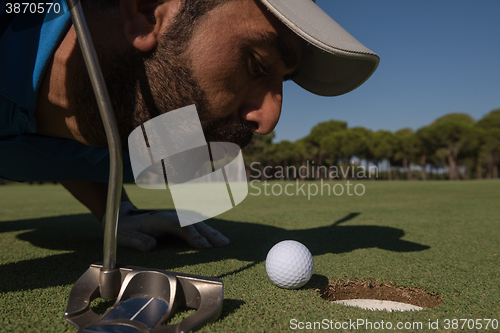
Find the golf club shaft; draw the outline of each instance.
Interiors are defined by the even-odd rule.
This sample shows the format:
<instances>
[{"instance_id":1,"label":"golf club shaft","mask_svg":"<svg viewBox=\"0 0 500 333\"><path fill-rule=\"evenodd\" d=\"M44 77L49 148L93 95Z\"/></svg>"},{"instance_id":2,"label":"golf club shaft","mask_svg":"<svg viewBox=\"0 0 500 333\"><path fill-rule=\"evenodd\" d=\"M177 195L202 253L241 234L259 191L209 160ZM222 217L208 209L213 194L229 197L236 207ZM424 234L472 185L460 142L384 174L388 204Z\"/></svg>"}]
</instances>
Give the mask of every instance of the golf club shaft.
<instances>
[{"instance_id":1,"label":"golf club shaft","mask_svg":"<svg viewBox=\"0 0 500 333\"><path fill-rule=\"evenodd\" d=\"M99 64L97 57L79 0L67 0L72 20L83 55L90 77L97 102L106 133L110 156L110 170L106 209L106 214L104 236L104 251L103 270L107 271L115 269L116 259L116 238L118 211L121 198L123 169L122 162L122 152L119 134L109 96Z\"/></svg>"}]
</instances>

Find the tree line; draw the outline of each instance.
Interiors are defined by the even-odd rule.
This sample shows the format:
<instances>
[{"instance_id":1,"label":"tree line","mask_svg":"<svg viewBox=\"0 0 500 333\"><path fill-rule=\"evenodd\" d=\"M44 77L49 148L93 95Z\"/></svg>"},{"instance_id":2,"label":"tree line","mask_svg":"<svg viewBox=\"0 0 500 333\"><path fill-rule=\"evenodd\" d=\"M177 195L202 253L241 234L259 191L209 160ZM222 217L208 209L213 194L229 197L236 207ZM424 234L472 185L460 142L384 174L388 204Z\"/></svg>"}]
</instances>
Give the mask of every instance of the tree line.
<instances>
[{"instance_id":1,"label":"tree line","mask_svg":"<svg viewBox=\"0 0 500 333\"><path fill-rule=\"evenodd\" d=\"M313 165L317 167L348 169L348 168L368 170L370 165L377 167L377 178L390 180L395 179L421 180L434 179L447 179L451 180L466 179L498 178L500 163L500 109L495 109L478 121L464 113L452 113L439 118L432 123L415 131L409 128L404 128L394 132L384 130L374 131L361 127L348 127L347 122L335 120L326 121L314 126L307 136L294 142L286 140L273 144L274 132L265 136L255 135L248 147L243 150L248 176L252 178L312 179L325 178L357 178L357 172L331 177L323 175L302 175L296 172L301 167ZM278 169L285 172L271 172ZM253 172L259 168L261 172Z\"/></svg>"}]
</instances>

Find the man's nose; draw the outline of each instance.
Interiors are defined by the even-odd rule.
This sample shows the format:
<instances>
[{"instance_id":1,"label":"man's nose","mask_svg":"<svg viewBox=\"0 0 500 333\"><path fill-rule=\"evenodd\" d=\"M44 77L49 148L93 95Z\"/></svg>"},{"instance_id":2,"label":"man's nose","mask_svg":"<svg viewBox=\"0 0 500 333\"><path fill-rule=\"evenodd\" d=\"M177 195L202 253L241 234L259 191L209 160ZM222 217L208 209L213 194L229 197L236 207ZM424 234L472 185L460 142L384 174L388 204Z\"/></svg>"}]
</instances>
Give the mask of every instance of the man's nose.
<instances>
[{"instance_id":1,"label":"man's nose","mask_svg":"<svg viewBox=\"0 0 500 333\"><path fill-rule=\"evenodd\" d=\"M240 109L240 116L242 120L249 122L254 132L258 134L265 135L271 133L277 124L280 117L282 105L283 93L283 85L282 80L276 80L273 82L268 82L253 89Z\"/></svg>"}]
</instances>

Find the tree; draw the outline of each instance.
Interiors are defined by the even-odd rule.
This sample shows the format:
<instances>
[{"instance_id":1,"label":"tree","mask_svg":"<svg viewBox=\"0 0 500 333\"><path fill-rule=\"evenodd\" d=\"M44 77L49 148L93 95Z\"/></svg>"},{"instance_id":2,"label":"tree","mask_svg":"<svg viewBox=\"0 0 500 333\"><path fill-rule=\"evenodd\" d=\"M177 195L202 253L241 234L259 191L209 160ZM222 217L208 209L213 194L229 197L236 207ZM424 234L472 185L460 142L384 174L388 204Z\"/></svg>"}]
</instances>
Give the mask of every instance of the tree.
<instances>
[{"instance_id":1,"label":"tree","mask_svg":"<svg viewBox=\"0 0 500 333\"><path fill-rule=\"evenodd\" d=\"M367 145L366 139L358 127L337 132L332 132L321 140L320 145L321 150L328 156L333 159L342 159L344 168L343 172L348 178L351 159L355 156L360 156L365 153Z\"/></svg>"},{"instance_id":2,"label":"tree","mask_svg":"<svg viewBox=\"0 0 500 333\"><path fill-rule=\"evenodd\" d=\"M307 138L298 139L294 144L294 146L296 151L296 155L302 167L306 168L307 164L307 161L313 160L318 155L319 147L313 146ZM302 173L298 175L301 179L306 179L311 176L309 170L307 170L307 173L302 172Z\"/></svg>"},{"instance_id":3,"label":"tree","mask_svg":"<svg viewBox=\"0 0 500 333\"><path fill-rule=\"evenodd\" d=\"M343 157L342 148L342 132L333 132L323 137L320 143L320 149L330 162L332 164L337 164L337 161Z\"/></svg>"},{"instance_id":4,"label":"tree","mask_svg":"<svg viewBox=\"0 0 500 333\"><path fill-rule=\"evenodd\" d=\"M459 179L458 168L458 158L462 150L465 150L467 144L467 140L474 131L474 119L468 115L463 113L456 113L443 116L432 123L429 127L429 133L433 142L435 142L437 149L443 149L440 153L442 155L445 151L448 162L449 176L450 180L455 180Z\"/></svg>"},{"instance_id":5,"label":"tree","mask_svg":"<svg viewBox=\"0 0 500 333\"><path fill-rule=\"evenodd\" d=\"M347 129L347 123L343 121L331 120L320 123L312 128L310 133L307 137L307 140L311 143L316 146L320 146L320 141L326 136L334 132L342 131Z\"/></svg>"},{"instance_id":6,"label":"tree","mask_svg":"<svg viewBox=\"0 0 500 333\"><path fill-rule=\"evenodd\" d=\"M395 152L397 148L397 140L395 136L391 131L380 130L373 133L372 141L369 145L370 152L379 163L385 159L388 161L388 179L392 181L391 164L391 160L393 159Z\"/></svg>"},{"instance_id":7,"label":"tree","mask_svg":"<svg viewBox=\"0 0 500 333\"><path fill-rule=\"evenodd\" d=\"M275 132L274 131L267 135L263 135L255 134L252 139L248 146L243 149L244 158L248 179L250 176L250 171L249 167L255 162L259 163L259 165L261 172L261 179L264 180L263 168L268 164L274 162L273 160L275 152L275 146L272 142L275 136Z\"/></svg>"},{"instance_id":8,"label":"tree","mask_svg":"<svg viewBox=\"0 0 500 333\"><path fill-rule=\"evenodd\" d=\"M412 180L411 162L417 154L418 150L418 140L416 135L411 128L404 128L394 133L397 139L397 150L395 156L395 160L399 160L402 161L403 168L407 175L407 180Z\"/></svg>"},{"instance_id":9,"label":"tree","mask_svg":"<svg viewBox=\"0 0 500 333\"><path fill-rule=\"evenodd\" d=\"M436 144L433 140L433 136L431 134L431 130L428 125L417 130L416 134L417 153L420 157L421 175L423 181L427 180L427 176L426 169L428 161L432 158L429 158L434 154L437 148Z\"/></svg>"},{"instance_id":10,"label":"tree","mask_svg":"<svg viewBox=\"0 0 500 333\"><path fill-rule=\"evenodd\" d=\"M372 141L373 137L373 133L372 131L362 127L354 127L350 129L350 130L360 135L361 139L363 142L362 146L360 146L358 151L357 151L355 155L359 158L362 159L366 159L366 168L368 171L368 166L369 162L373 160L374 158L370 149L369 144Z\"/></svg>"},{"instance_id":11,"label":"tree","mask_svg":"<svg viewBox=\"0 0 500 333\"><path fill-rule=\"evenodd\" d=\"M293 164L298 161L299 155L296 149L295 150L295 146L291 141L284 140L276 144L275 155L275 159L279 165L283 166L283 178L287 180L290 176L288 173L288 166Z\"/></svg>"},{"instance_id":12,"label":"tree","mask_svg":"<svg viewBox=\"0 0 500 333\"><path fill-rule=\"evenodd\" d=\"M323 164L324 154L320 147L321 145L321 140L329 134L343 131L347 129L347 123L343 121L332 120L320 123L312 128L310 133L305 139L311 148L313 146L316 151L316 163L318 166Z\"/></svg>"},{"instance_id":13,"label":"tree","mask_svg":"<svg viewBox=\"0 0 500 333\"><path fill-rule=\"evenodd\" d=\"M486 159L487 169L487 178L498 178L500 162L500 109L496 109L486 115L477 123L477 127L480 129L482 136L482 140L479 155Z\"/></svg>"},{"instance_id":14,"label":"tree","mask_svg":"<svg viewBox=\"0 0 500 333\"><path fill-rule=\"evenodd\" d=\"M472 169L476 168L476 177L477 175L477 165L481 163L481 147L484 142L484 132L475 122L470 131L467 131L464 135L462 140L463 144L458 155L459 164L466 167L466 173L463 175L467 178L473 177Z\"/></svg>"}]
</instances>

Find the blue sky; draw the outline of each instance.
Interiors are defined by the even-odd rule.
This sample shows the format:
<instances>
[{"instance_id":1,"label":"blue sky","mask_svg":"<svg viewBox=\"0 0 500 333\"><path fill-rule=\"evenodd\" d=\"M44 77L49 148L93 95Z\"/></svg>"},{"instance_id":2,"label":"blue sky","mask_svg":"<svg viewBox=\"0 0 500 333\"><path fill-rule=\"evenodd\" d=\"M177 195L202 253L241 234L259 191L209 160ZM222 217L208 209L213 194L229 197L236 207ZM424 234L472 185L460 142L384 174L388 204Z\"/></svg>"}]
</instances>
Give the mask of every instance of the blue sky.
<instances>
[{"instance_id":1,"label":"blue sky","mask_svg":"<svg viewBox=\"0 0 500 333\"><path fill-rule=\"evenodd\" d=\"M381 1L355 0L343 1L317 0L317 4L363 44L380 55L381 61L378 69L364 85L346 95L335 97L320 97L307 92L292 82L285 83L283 109L280 121L275 130L276 134L275 142L286 140L294 141L307 135L312 127L320 122L332 119L347 121L350 127L361 126L374 130L384 129L394 131L408 126L415 130L432 122L439 117L449 113L464 112L478 119L500 106L500 0L467 1L443 0L402 1L386 0Z\"/></svg>"}]
</instances>

